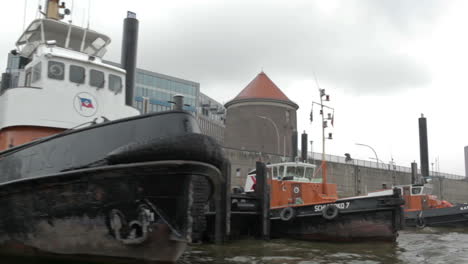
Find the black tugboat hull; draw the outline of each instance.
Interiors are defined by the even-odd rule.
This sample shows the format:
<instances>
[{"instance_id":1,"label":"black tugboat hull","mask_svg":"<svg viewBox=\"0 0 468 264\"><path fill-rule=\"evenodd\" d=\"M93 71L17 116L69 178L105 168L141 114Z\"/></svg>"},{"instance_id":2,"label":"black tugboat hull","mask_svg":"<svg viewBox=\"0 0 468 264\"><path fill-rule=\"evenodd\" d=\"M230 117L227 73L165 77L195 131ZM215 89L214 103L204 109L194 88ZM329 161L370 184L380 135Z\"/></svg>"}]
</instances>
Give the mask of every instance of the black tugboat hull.
<instances>
[{"instance_id":1,"label":"black tugboat hull","mask_svg":"<svg viewBox=\"0 0 468 264\"><path fill-rule=\"evenodd\" d=\"M38 256L47 255L57 255L63 258L85 260L99 258L114 258L171 262L177 259L191 240L196 226L194 212L200 212L222 181L221 169L224 161L221 149L214 140L201 134L194 118L188 113L174 111L118 120L78 130L70 131L8 150L0 153L0 249L2 253Z\"/></svg>"},{"instance_id":2,"label":"black tugboat hull","mask_svg":"<svg viewBox=\"0 0 468 264\"><path fill-rule=\"evenodd\" d=\"M395 196L373 197L354 199L344 199L338 200L330 206L338 207L338 214L334 217L328 217L324 216L323 211L327 204L294 207L294 217L288 221L281 219L281 210L272 210L273 216L271 219L271 228L272 236L279 237L290 237L298 239L321 241L340 241L344 242L359 241L395 241L398 235L398 230L402 230L403 216L403 212L401 208L403 200L395 194Z\"/></svg>"},{"instance_id":3,"label":"black tugboat hull","mask_svg":"<svg viewBox=\"0 0 468 264\"><path fill-rule=\"evenodd\" d=\"M219 173L217 169L210 165L197 162L177 161L166 161L108 167L104 169L88 169L50 176L40 179L17 182L0 187L0 248L3 253L37 256L49 254L80 255L99 256L157 261L176 261L183 252L190 237L191 222L187 221L192 204L191 196L193 191L192 177L211 177Z\"/></svg>"},{"instance_id":4,"label":"black tugboat hull","mask_svg":"<svg viewBox=\"0 0 468 264\"><path fill-rule=\"evenodd\" d=\"M429 209L422 211L405 212L406 225L412 227L417 227L422 228L426 226L437 227L468 227L468 204L458 204L452 207L444 208Z\"/></svg>"}]
</instances>

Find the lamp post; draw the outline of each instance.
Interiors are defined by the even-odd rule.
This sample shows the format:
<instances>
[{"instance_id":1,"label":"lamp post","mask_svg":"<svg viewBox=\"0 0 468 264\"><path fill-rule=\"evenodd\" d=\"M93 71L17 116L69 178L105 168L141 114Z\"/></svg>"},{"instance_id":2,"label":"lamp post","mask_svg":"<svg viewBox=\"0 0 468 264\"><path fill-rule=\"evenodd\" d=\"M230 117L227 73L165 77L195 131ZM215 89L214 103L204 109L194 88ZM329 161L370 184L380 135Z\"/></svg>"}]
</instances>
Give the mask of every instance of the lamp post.
<instances>
[{"instance_id":1,"label":"lamp post","mask_svg":"<svg viewBox=\"0 0 468 264\"><path fill-rule=\"evenodd\" d=\"M263 116L256 116L262 119L268 120L274 127L276 132L277 138L277 152L279 156L280 154L280 140L279 131L277 126L275 122L271 119L267 117Z\"/></svg>"},{"instance_id":2,"label":"lamp post","mask_svg":"<svg viewBox=\"0 0 468 264\"><path fill-rule=\"evenodd\" d=\"M376 160L376 161L381 163L384 169L385 169L385 165L386 165L384 161L383 161L379 159L378 161L377 159L373 157L369 157L369 159L374 160Z\"/></svg>"},{"instance_id":3,"label":"lamp post","mask_svg":"<svg viewBox=\"0 0 468 264\"><path fill-rule=\"evenodd\" d=\"M379 168L379 161L376 151L370 146L365 144L359 143L355 143L356 145L363 146L370 148L374 153L376 160L377 164L377 168Z\"/></svg>"}]
</instances>

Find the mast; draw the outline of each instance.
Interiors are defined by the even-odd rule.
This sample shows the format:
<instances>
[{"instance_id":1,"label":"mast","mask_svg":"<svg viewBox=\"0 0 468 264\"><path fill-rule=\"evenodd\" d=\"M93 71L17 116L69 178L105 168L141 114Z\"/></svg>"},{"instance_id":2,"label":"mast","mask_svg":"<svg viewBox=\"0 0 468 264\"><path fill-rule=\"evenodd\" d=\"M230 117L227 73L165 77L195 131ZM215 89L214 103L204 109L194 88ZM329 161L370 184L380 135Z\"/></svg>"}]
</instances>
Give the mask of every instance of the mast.
<instances>
[{"instance_id":1,"label":"mast","mask_svg":"<svg viewBox=\"0 0 468 264\"><path fill-rule=\"evenodd\" d=\"M327 181L327 167L325 157L325 145L326 141L325 138L325 134L326 122L324 116L324 112L323 97L325 93L324 89L320 89L320 102L321 112L320 110L322 121L322 165L321 163L322 171L322 183L323 193L327 195L327 187L326 189Z\"/></svg>"},{"instance_id":2,"label":"mast","mask_svg":"<svg viewBox=\"0 0 468 264\"><path fill-rule=\"evenodd\" d=\"M333 127L334 108L324 105L324 100L329 102L329 95L325 94L325 89L319 89L320 95L320 103L312 102L312 105L316 104L320 106L320 112L322 124L322 160L321 164L322 176L322 190L323 194L328 195L327 184L327 166L325 157L325 153L326 148L325 147L326 143L325 130L328 126L328 121L331 121ZM324 108L330 111L326 118L325 115ZM329 133L328 139L332 139L332 133ZM312 111L311 113L311 121L312 119Z\"/></svg>"}]
</instances>

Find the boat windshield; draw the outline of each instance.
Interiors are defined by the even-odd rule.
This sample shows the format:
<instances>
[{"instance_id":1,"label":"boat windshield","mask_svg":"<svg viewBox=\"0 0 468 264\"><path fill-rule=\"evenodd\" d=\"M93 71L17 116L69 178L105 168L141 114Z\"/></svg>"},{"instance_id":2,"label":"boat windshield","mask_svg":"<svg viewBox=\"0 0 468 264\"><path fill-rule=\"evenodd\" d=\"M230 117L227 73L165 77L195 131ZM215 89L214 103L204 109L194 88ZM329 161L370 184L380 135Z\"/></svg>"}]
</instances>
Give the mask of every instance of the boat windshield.
<instances>
[{"instance_id":1,"label":"boat windshield","mask_svg":"<svg viewBox=\"0 0 468 264\"><path fill-rule=\"evenodd\" d=\"M110 42L110 38L105 35L99 33L92 30L76 26L59 21L48 19L38 19L33 21L16 43L23 57L30 57L34 51L39 45L52 41L54 42L56 46L68 49L85 53L92 56L102 57L106 51L106 47Z\"/></svg>"},{"instance_id":2,"label":"boat windshield","mask_svg":"<svg viewBox=\"0 0 468 264\"><path fill-rule=\"evenodd\" d=\"M281 178L285 176L284 173L284 166L280 166L276 168L278 168L278 178Z\"/></svg>"},{"instance_id":3,"label":"boat windshield","mask_svg":"<svg viewBox=\"0 0 468 264\"><path fill-rule=\"evenodd\" d=\"M287 166L286 169L286 173L285 177L294 177L294 179L300 179L304 177L304 167L300 166Z\"/></svg>"}]
</instances>

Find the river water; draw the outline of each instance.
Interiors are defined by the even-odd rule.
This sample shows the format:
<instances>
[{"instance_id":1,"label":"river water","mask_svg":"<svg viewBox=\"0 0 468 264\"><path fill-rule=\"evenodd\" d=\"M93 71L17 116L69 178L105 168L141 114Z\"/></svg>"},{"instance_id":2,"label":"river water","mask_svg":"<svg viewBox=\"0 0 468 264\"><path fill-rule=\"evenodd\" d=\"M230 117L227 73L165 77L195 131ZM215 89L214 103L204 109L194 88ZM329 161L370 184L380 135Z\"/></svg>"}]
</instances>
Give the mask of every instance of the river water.
<instances>
[{"instance_id":1,"label":"river water","mask_svg":"<svg viewBox=\"0 0 468 264\"><path fill-rule=\"evenodd\" d=\"M282 239L269 241L245 240L230 242L223 245L195 245L190 247L177 264L264 264L268 263L275 264L353 264L402 263L459 264L468 263L468 229L446 229L427 228L423 229L408 229L400 232L400 235L395 243L322 243ZM57 261L30 259L22 260L0 257L0 264L92 264L87 262L77 261ZM100 262L96 264L109 264L114 262Z\"/></svg>"},{"instance_id":2,"label":"river water","mask_svg":"<svg viewBox=\"0 0 468 264\"><path fill-rule=\"evenodd\" d=\"M401 231L396 243L321 243L282 239L268 241L246 240L231 242L222 246L212 245L192 246L179 262L181 264L211 263L216 264L261 264L265 263L280 264L316 264L321 263L366 264L389 263L429 263L433 264L442 263L468 263L468 229L444 229L426 228L422 230L414 229Z\"/></svg>"}]
</instances>

